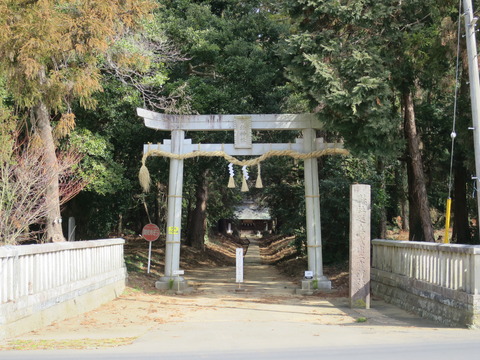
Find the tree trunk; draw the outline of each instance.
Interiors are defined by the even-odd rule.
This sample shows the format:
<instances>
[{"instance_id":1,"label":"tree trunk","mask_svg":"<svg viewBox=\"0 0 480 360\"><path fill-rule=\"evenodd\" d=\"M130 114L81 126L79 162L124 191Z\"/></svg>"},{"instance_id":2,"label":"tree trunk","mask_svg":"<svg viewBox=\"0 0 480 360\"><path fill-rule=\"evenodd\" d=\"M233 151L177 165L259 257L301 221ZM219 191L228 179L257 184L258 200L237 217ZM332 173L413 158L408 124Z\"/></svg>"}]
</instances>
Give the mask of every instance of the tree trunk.
<instances>
[{"instance_id":1,"label":"tree trunk","mask_svg":"<svg viewBox=\"0 0 480 360\"><path fill-rule=\"evenodd\" d=\"M467 176L467 170L463 164L463 159L458 159L454 167L454 186L453 205L452 203L454 217L453 226L453 234L452 238L456 240L457 243L462 244L470 244L472 240L471 238L469 226L467 202L467 193L466 184L468 179Z\"/></svg>"},{"instance_id":2,"label":"tree trunk","mask_svg":"<svg viewBox=\"0 0 480 360\"><path fill-rule=\"evenodd\" d=\"M395 211L394 216L401 215L396 218L396 223L401 231L409 232L408 206L408 190L407 177L405 171L406 160L404 159L398 163L400 165L395 167L395 176L394 180L395 190L395 200L398 205L398 210L399 214Z\"/></svg>"},{"instance_id":3,"label":"tree trunk","mask_svg":"<svg viewBox=\"0 0 480 360\"><path fill-rule=\"evenodd\" d=\"M60 242L65 241L63 234L61 222L59 184L58 164L50 120L49 112L45 104L40 101L33 109L35 118L36 132L41 140L45 151L46 170L50 173L51 179L51 184L47 187L45 195L46 199L47 213L45 227L47 242Z\"/></svg>"},{"instance_id":4,"label":"tree trunk","mask_svg":"<svg viewBox=\"0 0 480 360\"><path fill-rule=\"evenodd\" d=\"M404 231L409 231L410 226L408 210L408 201L406 197L401 199L400 207L401 225L401 230Z\"/></svg>"},{"instance_id":5,"label":"tree trunk","mask_svg":"<svg viewBox=\"0 0 480 360\"><path fill-rule=\"evenodd\" d=\"M167 218L167 187L160 182L156 182L156 204L155 219L155 223L161 228L159 229L164 229L166 224Z\"/></svg>"},{"instance_id":6,"label":"tree trunk","mask_svg":"<svg viewBox=\"0 0 480 360\"><path fill-rule=\"evenodd\" d=\"M380 212L379 217L380 215L378 230L378 238L382 239L386 239L387 233L387 214L385 201L380 204ZM385 193L386 191L385 168L383 161L381 159L377 159L377 173L381 179L380 188L380 192Z\"/></svg>"},{"instance_id":7,"label":"tree trunk","mask_svg":"<svg viewBox=\"0 0 480 360\"><path fill-rule=\"evenodd\" d=\"M207 168L201 175L197 182L196 189L196 206L192 214L188 234L188 242L192 247L204 250L204 240L207 228L207 216L206 212L208 199L208 181L209 169Z\"/></svg>"},{"instance_id":8,"label":"tree trunk","mask_svg":"<svg viewBox=\"0 0 480 360\"><path fill-rule=\"evenodd\" d=\"M411 163L410 158L407 162L407 170L408 190L408 206L409 240L414 241L423 241L423 233L422 224L420 216L418 200L411 191L414 187L414 177Z\"/></svg>"},{"instance_id":9,"label":"tree trunk","mask_svg":"<svg viewBox=\"0 0 480 360\"><path fill-rule=\"evenodd\" d=\"M402 162L399 173L399 185L401 190L400 205L401 226L401 230L406 232L410 230L409 214L408 207L409 209L408 198L408 175L406 175L406 168Z\"/></svg>"},{"instance_id":10,"label":"tree trunk","mask_svg":"<svg viewBox=\"0 0 480 360\"><path fill-rule=\"evenodd\" d=\"M434 236L433 227L430 216L430 210L426 187L422 157L420 147L420 141L416 126L414 105L412 95L410 91L406 91L403 95L404 115L404 130L407 143L407 171L409 190L409 206L410 240L434 242Z\"/></svg>"}]
</instances>

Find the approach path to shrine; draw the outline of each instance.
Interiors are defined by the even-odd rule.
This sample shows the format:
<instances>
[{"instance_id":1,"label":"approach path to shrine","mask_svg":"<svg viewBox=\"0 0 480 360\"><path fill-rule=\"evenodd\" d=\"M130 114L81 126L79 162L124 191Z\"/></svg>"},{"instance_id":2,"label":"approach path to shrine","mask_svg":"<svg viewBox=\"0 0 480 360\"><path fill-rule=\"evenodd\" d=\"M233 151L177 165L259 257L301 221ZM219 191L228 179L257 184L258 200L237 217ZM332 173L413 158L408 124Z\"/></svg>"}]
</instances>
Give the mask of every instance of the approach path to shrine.
<instances>
[{"instance_id":1,"label":"approach path to shrine","mask_svg":"<svg viewBox=\"0 0 480 360\"><path fill-rule=\"evenodd\" d=\"M409 359L453 359L472 355L480 350L478 331L446 328L419 318L375 299L370 310L351 310L347 299L294 295L295 284L278 273L274 267L262 264L256 240L252 240L244 260L244 281L239 292L235 279L235 267L211 268L186 271L185 277L197 290L180 295L141 292L130 289L119 298L90 313L57 323L44 329L19 337L23 340L52 340L81 345L87 338L113 342L122 338L131 338L131 344L112 348L83 350L2 351L1 359L248 359L374 359L404 359L407 353ZM364 317L367 322L359 322Z\"/></svg>"}]
</instances>

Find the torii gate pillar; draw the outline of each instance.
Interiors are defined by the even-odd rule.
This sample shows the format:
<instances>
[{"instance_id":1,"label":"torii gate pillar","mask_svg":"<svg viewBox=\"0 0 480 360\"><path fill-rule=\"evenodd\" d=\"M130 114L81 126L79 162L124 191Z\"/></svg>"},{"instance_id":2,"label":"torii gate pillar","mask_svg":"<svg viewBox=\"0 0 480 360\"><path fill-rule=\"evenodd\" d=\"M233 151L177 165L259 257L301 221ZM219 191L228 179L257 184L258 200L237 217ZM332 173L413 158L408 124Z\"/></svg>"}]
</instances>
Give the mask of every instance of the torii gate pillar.
<instances>
[{"instance_id":1,"label":"torii gate pillar","mask_svg":"<svg viewBox=\"0 0 480 360\"><path fill-rule=\"evenodd\" d=\"M181 237L182 205L183 181L183 174L184 160L171 158L170 162L167 213L167 229L165 255L165 269L164 276L156 286L162 288L164 284L170 284L171 280L183 282L184 279L178 276L175 271L179 270L180 257ZM172 130L171 141L172 153L177 154L182 154L182 150L184 143L184 136L185 132L182 130ZM179 287L178 283L175 287Z\"/></svg>"},{"instance_id":2,"label":"torii gate pillar","mask_svg":"<svg viewBox=\"0 0 480 360\"><path fill-rule=\"evenodd\" d=\"M320 129L321 125L314 114L268 114L246 115L166 115L142 109L137 109L138 115L144 118L146 126L157 130L170 130L172 134L171 140L165 140L163 144L154 145L148 144L144 146L144 153L153 150L159 150L170 153L181 155L197 151L222 151L232 156L256 156L261 155L268 151L283 150L287 149L306 154L321 150L342 148L341 144L328 144L317 138L315 129ZM183 180L183 160L171 158L170 163L167 224L167 232L165 256L165 270L164 275L156 284L157 288L166 289L172 286L176 289L184 288L186 284L183 278L179 276L181 237L182 200ZM308 255L308 270L313 273L313 279L301 283L308 282L308 289L313 280L316 289L331 289L331 283L323 274L323 270L320 213L320 201L317 158L306 158L304 167L305 175L306 220ZM251 144L251 130L302 130L304 139L299 139L293 144ZM184 138L185 131L220 131L231 130L235 131L235 144L192 144L190 140Z\"/></svg>"},{"instance_id":3,"label":"torii gate pillar","mask_svg":"<svg viewBox=\"0 0 480 360\"><path fill-rule=\"evenodd\" d=\"M316 289L331 289L331 282L323 274L322 246L321 237L320 199L319 189L318 168L318 163L316 158L304 159L305 198L306 208L306 229L307 241L308 269L313 272L313 279L316 280ZM315 150L316 134L314 129L303 129L303 135L304 147L306 154Z\"/></svg>"}]
</instances>

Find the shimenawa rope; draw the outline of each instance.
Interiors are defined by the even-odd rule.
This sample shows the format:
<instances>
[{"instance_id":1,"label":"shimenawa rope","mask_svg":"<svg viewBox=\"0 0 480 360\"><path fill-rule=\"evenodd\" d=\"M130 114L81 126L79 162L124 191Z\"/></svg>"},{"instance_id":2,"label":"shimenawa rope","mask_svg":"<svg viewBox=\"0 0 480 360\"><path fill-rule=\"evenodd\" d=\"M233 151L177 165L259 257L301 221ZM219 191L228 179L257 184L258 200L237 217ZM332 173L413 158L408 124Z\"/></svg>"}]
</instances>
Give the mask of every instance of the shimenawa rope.
<instances>
[{"instance_id":1,"label":"shimenawa rope","mask_svg":"<svg viewBox=\"0 0 480 360\"><path fill-rule=\"evenodd\" d=\"M207 157L222 157L229 162L239 166L251 166L258 165L263 161L271 157L278 156L289 156L295 159L305 160L307 159L316 158L327 155L349 155L348 151L344 149L334 148L328 148L330 149L319 150L308 153L300 153L293 150L271 150L256 158L245 160L240 160L222 151L196 151L183 154L176 154L156 149L149 150L142 156L142 165L139 172L139 180L144 192L148 192L150 187L150 175L147 167L146 166L146 160L151 156L160 156L167 157L172 159L181 160L202 156Z\"/></svg>"}]
</instances>

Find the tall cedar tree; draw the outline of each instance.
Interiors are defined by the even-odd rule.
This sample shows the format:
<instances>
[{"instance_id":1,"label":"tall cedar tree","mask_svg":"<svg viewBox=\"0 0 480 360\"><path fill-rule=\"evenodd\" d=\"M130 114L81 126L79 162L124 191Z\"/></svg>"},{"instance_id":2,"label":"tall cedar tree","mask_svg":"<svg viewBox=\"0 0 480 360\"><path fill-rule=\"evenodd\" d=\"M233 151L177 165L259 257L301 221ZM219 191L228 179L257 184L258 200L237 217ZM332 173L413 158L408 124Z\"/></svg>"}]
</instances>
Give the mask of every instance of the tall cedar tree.
<instances>
[{"instance_id":1,"label":"tall cedar tree","mask_svg":"<svg viewBox=\"0 0 480 360\"><path fill-rule=\"evenodd\" d=\"M447 70L445 48L442 44L440 26L442 18L455 14L452 0L439 3L432 0L393 1L389 0L345 1L327 1L318 0L309 2L285 1L294 22L293 33L286 43L287 72L290 79L307 93L313 107L319 111L329 130L338 132L345 140L346 146L358 154L372 153L381 159L387 157L398 157L403 146L409 175L410 239L433 241L433 228L430 216L422 156L421 135L417 127L417 105L428 90L423 87L427 82L436 84L445 78ZM402 129L405 145L401 145Z\"/></svg>"},{"instance_id":2,"label":"tall cedar tree","mask_svg":"<svg viewBox=\"0 0 480 360\"><path fill-rule=\"evenodd\" d=\"M64 132L74 127L74 115L69 113L71 101L77 100L85 109L96 106L92 96L96 92L102 90L100 66L102 57L119 37L130 29L139 27L141 22L155 6L154 0L132 0L126 1L104 0L88 0L82 1L60 0L0 0L0 75L6 79L6 87L15 102L19 107L27 109L31 115L32 126L40 143L45 148L47 168L58 169L58 164L52 119L64 114L56 125L57 131ZM48 210L45 222L46 240L55 242L64 241L61 226L58 175L58 171L55 179L46 191Z\"/></svg>"}]
</instances>

